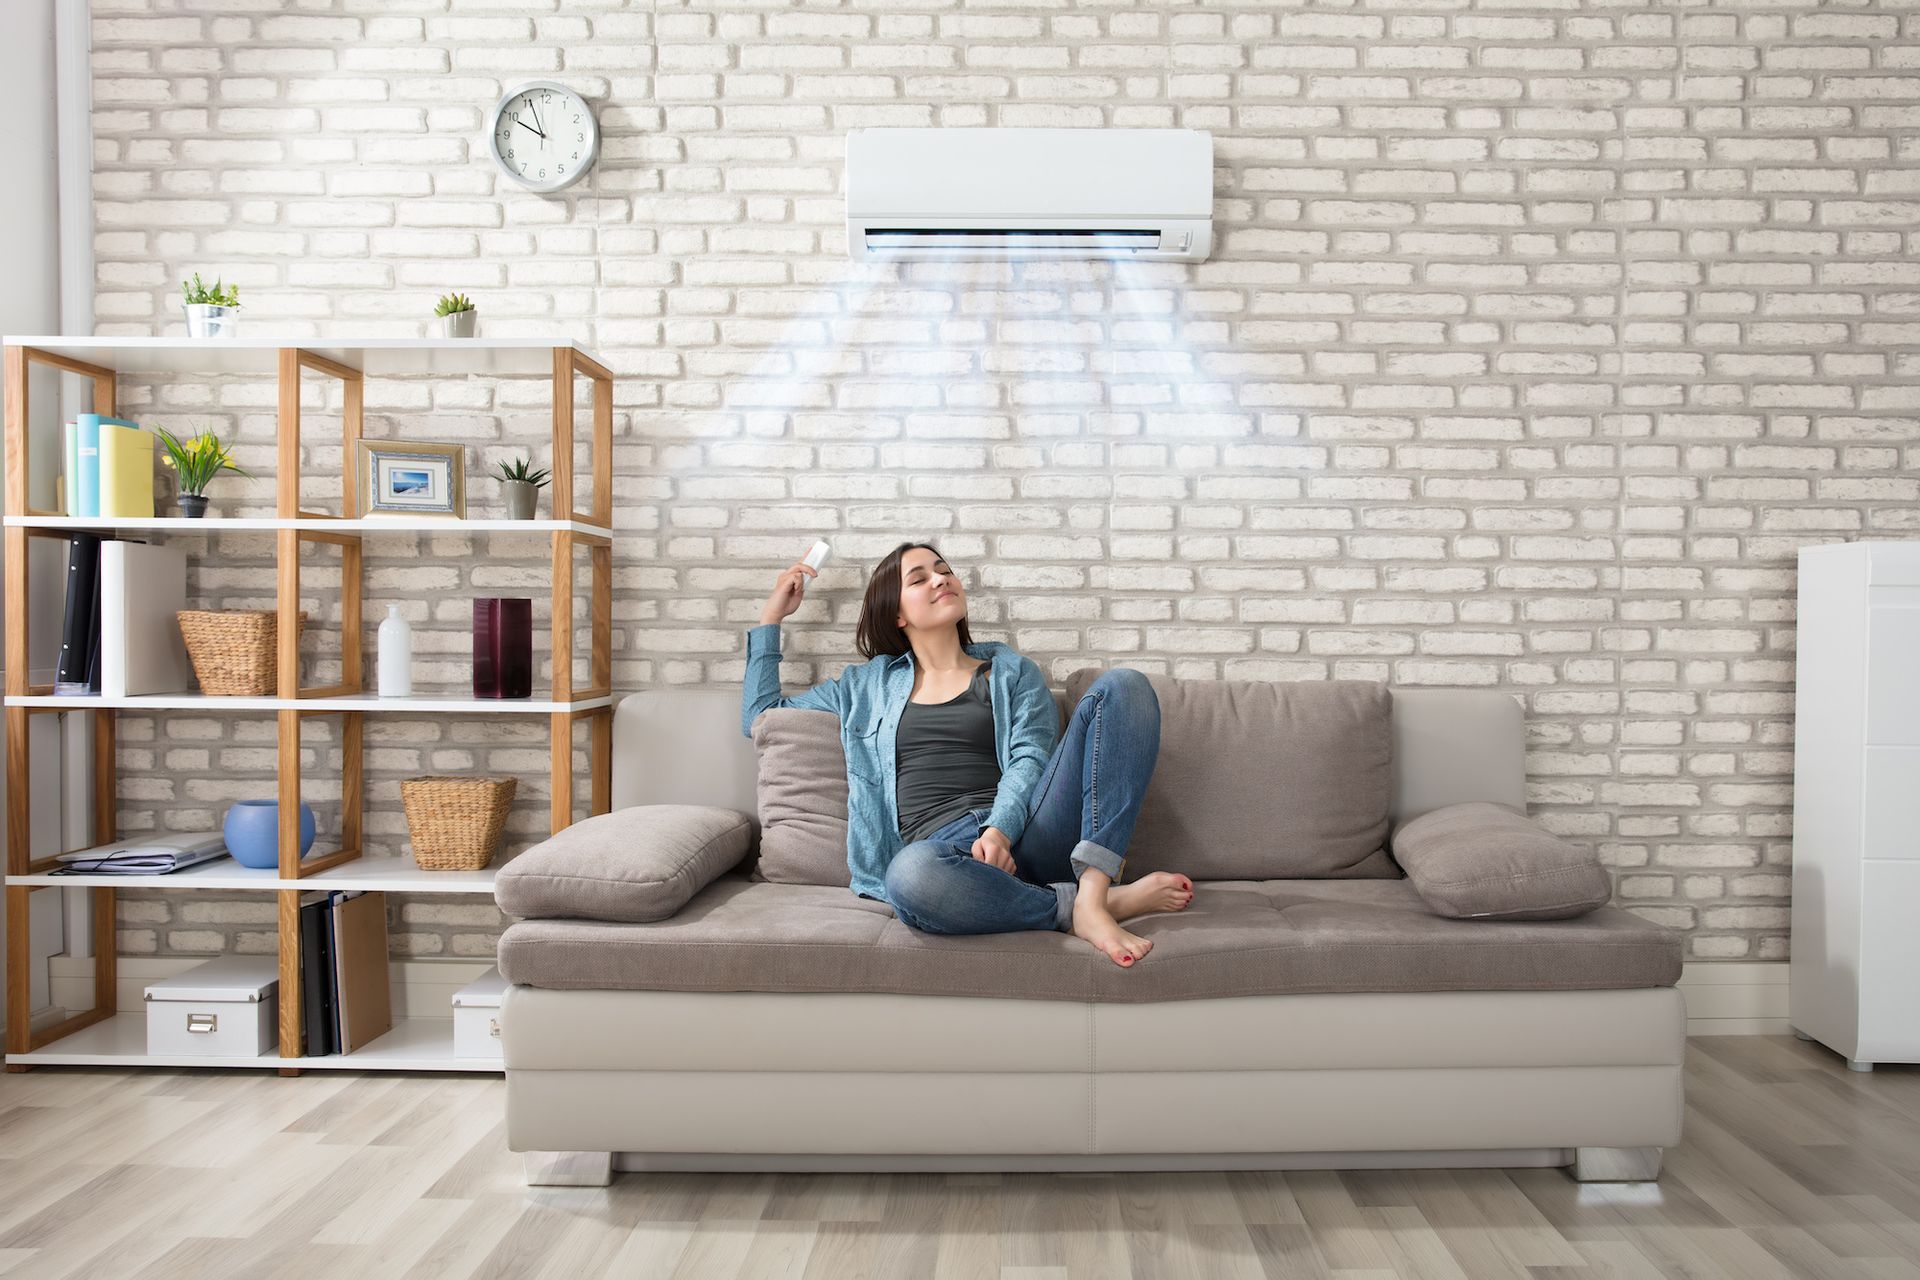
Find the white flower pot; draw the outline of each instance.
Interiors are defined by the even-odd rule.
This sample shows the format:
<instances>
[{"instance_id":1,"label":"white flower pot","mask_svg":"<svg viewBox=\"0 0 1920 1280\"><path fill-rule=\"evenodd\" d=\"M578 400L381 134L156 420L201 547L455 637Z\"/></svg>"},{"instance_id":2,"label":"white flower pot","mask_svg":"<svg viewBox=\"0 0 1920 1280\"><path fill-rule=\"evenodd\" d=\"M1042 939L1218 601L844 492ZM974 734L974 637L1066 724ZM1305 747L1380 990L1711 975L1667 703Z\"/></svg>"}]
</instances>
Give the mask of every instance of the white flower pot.
<instances>
[{"instance_id":1,"label":"white flower pot","mask_svg":"<svg viewBox=\"0 0 1920 1280\"><path fill-rule=\"evenodd\" d=\"M469 338L475 336L477 313L475 308L439 316L442 336L450 338Z\"/></svg>"},{"instance_id":2,"label":"white flower pot","mask_svg":"<svg viewBox=\"0 0 1920 1280\"><path fill-rule=\"evenodd\" d=\"M209 304L190 304L183 304L190 338L219 338L237 336L238 307Z\"/></svg>"}]
</instances>

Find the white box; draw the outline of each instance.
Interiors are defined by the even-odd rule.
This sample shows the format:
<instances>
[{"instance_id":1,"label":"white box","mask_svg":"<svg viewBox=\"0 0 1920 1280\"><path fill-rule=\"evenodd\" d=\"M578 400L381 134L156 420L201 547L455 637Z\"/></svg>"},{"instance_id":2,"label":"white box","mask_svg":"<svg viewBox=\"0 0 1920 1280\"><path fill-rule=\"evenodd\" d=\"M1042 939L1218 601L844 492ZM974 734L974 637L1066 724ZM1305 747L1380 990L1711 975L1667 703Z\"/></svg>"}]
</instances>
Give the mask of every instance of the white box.
<instances>
[{"instance_id":1,"label":"white box","mask_svg":"<svg viewBox=\"0 0 1920 1280\"><path fill-rule=\"evenodd\" d=\"M222 956L146 986L147 1052L152 1055L259 1057L277 1050L277 997L278 963L274 956Z\"/></svg>"},{"instance_id":2,"label":"white box","mask_svg":"<svg viewBox=\"0 0 1920 1280\"><path fill-rule=\"evenodd\" d=\"M507 984L497 968L493 967L451 997L454 1008L454 1056L461 1058L483 1058L503 1060L499 1023L500 1004Z\"/></svg>"}]
</instances>

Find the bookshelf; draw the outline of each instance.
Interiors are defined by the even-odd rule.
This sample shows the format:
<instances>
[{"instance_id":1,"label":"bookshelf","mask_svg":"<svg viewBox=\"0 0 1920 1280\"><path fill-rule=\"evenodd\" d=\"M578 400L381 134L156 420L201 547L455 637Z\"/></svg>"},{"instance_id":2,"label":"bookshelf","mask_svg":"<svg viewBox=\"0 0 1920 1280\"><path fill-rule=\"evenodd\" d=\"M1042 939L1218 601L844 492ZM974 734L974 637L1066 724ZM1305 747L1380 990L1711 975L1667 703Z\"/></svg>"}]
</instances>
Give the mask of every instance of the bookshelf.
<instances>
[{"instance_id":1,"label":"bookshelf","mask_svg":"<svg viewBox=\"0 0 1920 1280\"><path fill-rule=\"evenodd\" d=\"M392 1030L352 1054L301 1057L299 897L313 888L375 891L492 894L493 872L425 872L406 859L362 857L363 727L367 714L546 716L549 727L550 830L557 833L575 820L573 726L588 722L589 813L610 809L612 374L580 346L493 339L373 339L352 343L241 339L11 337L4 339L6 514L4 525L7 778L7 1071L43 1064L261 1067L292 1075L304 1069L498 1070L498 1065L453 1058L451 1018L398 1018ZM122 697L60 696L28 679L28 546L31 538L66 539L80 529L103 535L203 536L229 530L274 534L279 686L273 697L229 697L190 693ZM29 855L29 717L80 710L93 712L93 827L103 846L118 835L115 718L119 710L276 716L279 867L258 871L219 861L165 876L51 876L57 858ZM38 367L76 376L98 414L116 413L120 376L237 375L274 379L278 410L275 515L220 518L84 518L35 509L29 502L28 450L59 446L30 436L29 373ZM363 675L362 548L364 538L421 531L545 536L551 548L552 672L546 698L509 701L452 696L375 697ZM535 520L356 517L358 477L353 462L364 424L365 379L398 376L541 378L551 382L550 498L557 519ZM279 1053L258 1058L165 1060L146 1055L143 1019L116 1009L115 893L123 888L254 890L275 895L278 907ZM96 939L93 1008L48 1026L30 1025L29 895L56 887L85 889ZM297 614L301 549L312 544L337 545L341 554L341 680L326 688L299 685ZM340 850L299 858L300 720L315 715L340 716L344 766ZM341 383L342 498L339 513L303 509L300 496L301 382L310 375ZM588 561L587 687L574 686L576 556L584 550ZM574 391L580 378L590 383L589 473L576 477Z\"/></svg>"}]
</instances>

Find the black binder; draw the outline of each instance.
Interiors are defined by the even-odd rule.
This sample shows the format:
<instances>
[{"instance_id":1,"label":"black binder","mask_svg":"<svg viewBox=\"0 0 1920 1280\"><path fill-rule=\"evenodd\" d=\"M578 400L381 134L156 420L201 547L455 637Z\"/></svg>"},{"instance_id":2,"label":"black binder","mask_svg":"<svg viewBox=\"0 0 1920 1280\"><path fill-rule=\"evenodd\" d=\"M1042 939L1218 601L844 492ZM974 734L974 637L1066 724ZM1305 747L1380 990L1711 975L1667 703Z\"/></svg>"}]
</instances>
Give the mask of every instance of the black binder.
<instances>
[{"instance_id":1,"label":"black binder","mask_svg":"<svg viewBox=\"0 0 1920 1280\"><path fill-rule=\"evenodd\" d=\"M300 909L302 1018L306 1045L305 1056L325 1056L338 1052L338 1045L333 1034L333 964L328 939L328 896L323 893L315 901L303 904Z\"/></svg>"},{"instance_id":2,"label":"black binder","mask_svg":"<svg viewBox=\"0 0 1920 1280\"><path fill-rule=\"evenodd\" d=\"M76 532L69 537L68 562L61 648L56 671L55 693L74 694L98 691L97 660L99 617L99 536Z\"/></svg>"}]
</instances>

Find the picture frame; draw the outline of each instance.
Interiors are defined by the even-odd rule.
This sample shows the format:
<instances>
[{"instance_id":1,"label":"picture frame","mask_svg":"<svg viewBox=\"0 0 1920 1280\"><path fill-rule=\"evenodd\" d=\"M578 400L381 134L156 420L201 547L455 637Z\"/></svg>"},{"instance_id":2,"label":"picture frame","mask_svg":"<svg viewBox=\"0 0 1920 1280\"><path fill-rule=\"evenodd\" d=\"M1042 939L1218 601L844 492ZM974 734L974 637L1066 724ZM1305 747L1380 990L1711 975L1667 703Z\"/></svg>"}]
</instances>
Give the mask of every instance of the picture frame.
<instances>
[{"instance_id":1,"label":"picture frame","mask_svg":"<svg viewBox=\"0 0 1920 1280\"><path fill-rule=\"evenodd\" d=\"M359 517L420 516L464 520L464 445L420 442L374 441L362 439L358 443Z\"/></svg>"}]
</instances>

